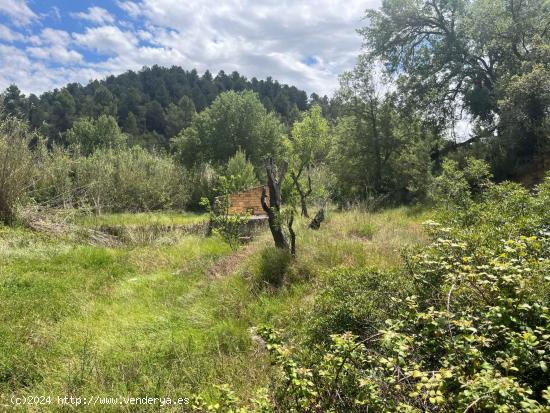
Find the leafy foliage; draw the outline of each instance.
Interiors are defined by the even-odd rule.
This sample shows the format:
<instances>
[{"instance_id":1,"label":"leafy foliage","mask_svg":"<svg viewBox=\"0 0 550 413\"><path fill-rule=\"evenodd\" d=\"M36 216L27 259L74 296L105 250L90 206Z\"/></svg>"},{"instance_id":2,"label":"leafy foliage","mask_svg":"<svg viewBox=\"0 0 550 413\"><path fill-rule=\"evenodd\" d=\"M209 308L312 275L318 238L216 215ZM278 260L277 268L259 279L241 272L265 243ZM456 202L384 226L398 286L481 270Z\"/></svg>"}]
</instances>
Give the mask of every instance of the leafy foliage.
<instances>
[{"instance_id":1,"label":"leafy foliage","mask_svg":"<svg viewBox=\"0 0 550 413\"><path fill-rule=\"evenodd\" d=\"M411 291L407 278L394 271L381 271L368 269L358 270L339 269L331 271L323 277L323 286L322 291L316 299L313 310L310 315L309 327L307 335L309 343L331 343L331 335L350 332L358 336L365 337L375 334L378 330L384 326L383 322L388 315L394 312L395 304L387 297L392 296L406 297Z\"/></svg>"},{"instance_id":2,"label":"leafy foliage","mask_svg":"<svg viewBox=\"0 0 550 413\"><path fill-rule=\"evenodd\" d=\"M173 160L166 156L156 155L138 147L129 149L113 150L112 149L97 151L88 157L79 159L75 171L75 183L77 188L81 188L80 202L90 204L98 211L106 210L113 211L129 210L138 211L143 211L183 207L187 201L186 174Z\"/></svg>"},{"instance_id":3,"label":"leafy foliage","mask_svg":"<svg viewBox=\"0 0 550 413\"><path fill-rule=\"evenodd\" d=\"M259 182L256 176L253 165L247 160L245 152L239 149L229 160L225 171L225 175L229 185L229 192L239 192L259 185Z\"/></svg>"},{"instance_id":4,"label":"leafy foliage","mask_svg":"<svg viewBox=\"0 0 550 413\"><path fill-rule=\"evenodd\" d=\"M286 344L280 331L265 326L258 330L277 369L270 392L272 411L306 412L327 411L341 412L386 411L405 412L446 411L546 412L550 406L550 387L548 381L548 366L550 362L550 295L548 271L550 267L550 235L547 227L550 196L550 177L532 194L507 183L490 187L467 203L460 203L455 207L475 217L469 221L455 220L450 214L444 225L432 222L425 224L433 242L407 257L402 277L412 280L410 290L401 295L387 285L388 279L367 270L367 279L343 272L331 289L322 295L315 313L325 317L318 322L316 341L299 347ZM383 306L376 302L370 307L366 301L374 294L387 294L391 296ZM498 209L502 214L488 225L479 224ZM508 219L507 229L491 230L499 219ZM483 164L470 161L470 171L484 171ZM360 282L366 279L384 281L368 288ZM354 331L342 333L342 328Z\"/></svg>"},{"instance_id":5,"label":"leafy foliage","mask_svg":"<svg viewBox=\"0 0 550 413\"><path fill-rule=\"evenodd\" d=\"M280 154L283 131L281 123L272 113L268 113L261 103L258 95L251 91L237 92L230 91L220 94L210 106L193 118L191 125L176 137L173 142L173 148L176 156L185 166L190 167L201 162L211 162L218 165L226 162L239 150L243 150L255 167L259 168L265 156Z\"/></svg>"},{"instance_id":6,"label":"leafy foliage","mask_svg":"<svg viewBox=\"0 0 550 413\"><path fill-rule=\"evenodd\" d=\"M230 200L229 196L231 192L231 188L235 186L234 180L238 178L232 175L228 178L221 176L218 181L218 192L220 195L216 197L211 201L207 198L201 199L201 205L209 212L210 218L210 227L213 232L219 234L230 246L234 251L239 247L243 230L249 219L249 214L233 214L230 210Z\"/></svg>"},{"instance_id":7,"label":"leafy foliage","mask_svg":"<svg viewBox=\"0 0 550 413\"><path fill-rule=\"evenodd\" d=\"M536 157L547 150L549 102L548 83L549 78L548 53L550 41L548 1L540 0L526 2L445 0L411 2L404 0L384 1L380 10L368 10L369 25L361 30L366 46L368 59L379 59L390 74L397 77L397 85L410 106L423 109L426 117L441 127L453 126L465 108L477 127L467 143L482 140L489 144L484 147L487 158L492 160L498 178L509 178L532 165L532 161L540 162Z\"/></svg>"},{"instance_id":8,"label":"leafy foliage","mask_svg":"<svg viewBox=\"0 0 550 413\"><path fill-rule=\"evenodd\" d=\"M66 138L70 145L76 147L85 155L89 155L97 149L119 148L125 145L127 141L127 137L122 132L118 126L115 118L108 115L102 115L96 119L81 118L75 122L72 128L67 131Z\"/></svg>"},{"instance_id":9,"label":"leafy foliage","mask_svg":"<svg viewBox=\"0 0 550 413\"><path fill-rule=\"evenodd\" d=\"M301 121L295 122L292 128L290 139L288 141L289 172L294 186L299 195L301 203L302 215L308 217L308 212L307 205L308 199L313 192L313 188L312 179L314 176L312 172L315 166L321 166L326 160L330 149L329 128L328 122L322 115L321 107L315 104Z\"/></svg>"},{"instance_id":10,"label":"leafy foliage","mask_svg":"<svg viewBox=\"0 0 550 413\"><path fill-rule=\"evenodd\" d=\"M292 255L288 250L272 247L268 247L263 250L259 259L257 273L257 281L262 286L267 286L280 287L288 274L289 267L292 261Z\"/></svg>"},{"instance_id":11,"label":"leafy foliage","mask_svg":"<svg viewBox=\"0 0 550 413\"><path fill-rule=\"evenodd\" d=\"M423 121L421 115L401 106L395 95L381 92L382 86L373 65L364 58L360 58L354 70L342 76L338 97L342 103L342 116L338 118L335 128L335 144L332 148L331 165L337 179L336 197L342 201L361 200L382 196L391 201L400 202L420 201L424 199L431 180L432 164L430 153L438 144L441 135L429 125Z\"/></svg>"}]
</instances>

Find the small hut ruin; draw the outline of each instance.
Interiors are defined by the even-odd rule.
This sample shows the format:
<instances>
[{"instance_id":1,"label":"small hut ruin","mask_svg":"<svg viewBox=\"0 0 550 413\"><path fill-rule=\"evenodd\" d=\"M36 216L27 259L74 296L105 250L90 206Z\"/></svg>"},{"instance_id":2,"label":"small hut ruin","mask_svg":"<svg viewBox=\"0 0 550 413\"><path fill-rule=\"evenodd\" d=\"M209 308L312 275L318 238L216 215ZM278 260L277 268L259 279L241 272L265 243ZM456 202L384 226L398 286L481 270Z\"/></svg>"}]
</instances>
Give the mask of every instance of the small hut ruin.
<instances>
[{"instance_id":1,"label":"small hut ruin","mask_svg":"<svg viewBox=\"0 0 550 413\"><path fill-rule=\"evenodd\" d=\"M265 216L265 212L262 208L261 201L263 186L260 186L252 188L239 192L233 193L229 195L229 214L243 214L248 213L253 216ZM267 187L266 190L268 192Z\"/></svg>"}]
</instances>

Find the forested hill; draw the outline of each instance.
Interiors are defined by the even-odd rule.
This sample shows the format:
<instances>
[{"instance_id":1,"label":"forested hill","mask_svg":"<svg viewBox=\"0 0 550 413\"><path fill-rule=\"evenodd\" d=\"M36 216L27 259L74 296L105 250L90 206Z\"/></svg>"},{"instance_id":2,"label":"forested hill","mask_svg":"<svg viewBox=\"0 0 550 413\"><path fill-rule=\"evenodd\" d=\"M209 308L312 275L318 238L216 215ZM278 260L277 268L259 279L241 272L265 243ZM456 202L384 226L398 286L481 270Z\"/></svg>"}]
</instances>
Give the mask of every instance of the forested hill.
<instances>
[{"instance_id":1,"label":"forested hill","mask_svg":"<svg viewBox=\"0 0 550 413\"><path fill-rule=\"evenodd\" d=\"M302 111L308 108L308 98L305 92L294 87L274 81L269 76L266 80L248 79L235 72L229 75L221 71L215 77L208 71L201 75L195 70L187 71L177 65L170 68L156 66L146 67L139 72L129 71L117 76L110 76L101 81L93 80L85 86L74 83L38 96L31 94L26 98L14 84L4 91L4 111L27 119L32 127L38 129L53 141L63 141L62 134L72 126L74 120L83 117L96 117L103 114L115 116L122 129L138 142L145 145L163 146L182 129L189 125L192 115L210 105L219 94L228 90L252 90L257 93L267 110L277 112L283 121L288 124Z\"/></svg>"}]
</instances>

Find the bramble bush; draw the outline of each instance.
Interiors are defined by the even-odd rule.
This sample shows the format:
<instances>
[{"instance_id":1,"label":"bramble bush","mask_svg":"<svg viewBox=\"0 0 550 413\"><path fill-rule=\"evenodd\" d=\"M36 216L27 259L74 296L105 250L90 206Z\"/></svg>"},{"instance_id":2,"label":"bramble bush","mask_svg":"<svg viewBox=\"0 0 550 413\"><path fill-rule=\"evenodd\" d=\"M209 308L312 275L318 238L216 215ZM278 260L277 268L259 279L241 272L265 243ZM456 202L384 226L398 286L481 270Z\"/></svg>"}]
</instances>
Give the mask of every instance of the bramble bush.
<instances>
[{"instance_id":1,"label":"bramble bush","mask_svg":"<svg viewBox=\"0 0 550 413\"><path fill-rule=\"evenodd\" d=\"M383 325L375 330L356 328L356 319L339 317L325 322L327 335L343 322L354 333L330 334L326 343L286 345L283 333L268 327L259 328L257 334L264 340L276 372L261 410L251 404L234 402L234 406L244 406L241 411L308 412L544 412L550 411L550 245L549 217L550 205L550 176L531 193L516 184L506 183L479 188L468 184L464 193L466 201L452 205L452 215L446 209L440 215L441 223L429 222L425 224L432 243L406 256L401 276L410 278L412 284L409 296L391 295L391 311L380 310L377 316ZM384 293L386 286L382 285L362 294L374 296ZM365 301L355 298L350 301L361 308ZM361 314L362 309L349 308L349 314ZM324 313L329 314L331 308L324 308Z\"/></svg>"}]
</instances>

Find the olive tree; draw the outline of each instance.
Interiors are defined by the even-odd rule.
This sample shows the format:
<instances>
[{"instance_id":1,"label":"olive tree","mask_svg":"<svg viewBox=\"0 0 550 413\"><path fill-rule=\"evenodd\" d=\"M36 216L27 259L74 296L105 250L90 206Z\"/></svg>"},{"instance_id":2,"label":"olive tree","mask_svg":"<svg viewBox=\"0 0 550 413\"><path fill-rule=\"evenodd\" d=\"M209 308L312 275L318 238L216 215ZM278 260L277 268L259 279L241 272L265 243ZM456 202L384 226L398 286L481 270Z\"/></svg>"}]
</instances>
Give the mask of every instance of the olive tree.
<instances>
[{"instance_id":1,"label":"olive tree","mask_svg":"<svg viewBox=\"0 0 550 413\"><path fill-rule=\"evenodd\" d=\"M308 198L312 193L313 189L311 172L313 167L323 162L327 155L329 147L329 126L327 121L322 115L321 106L315 105L304 117L301 121L295 123L292 129L290 139L288 140L290 164L289 172L295 188L300 197L301 209L302 216L309 217L307 205Z\"/></svg>"}]
</instances>

